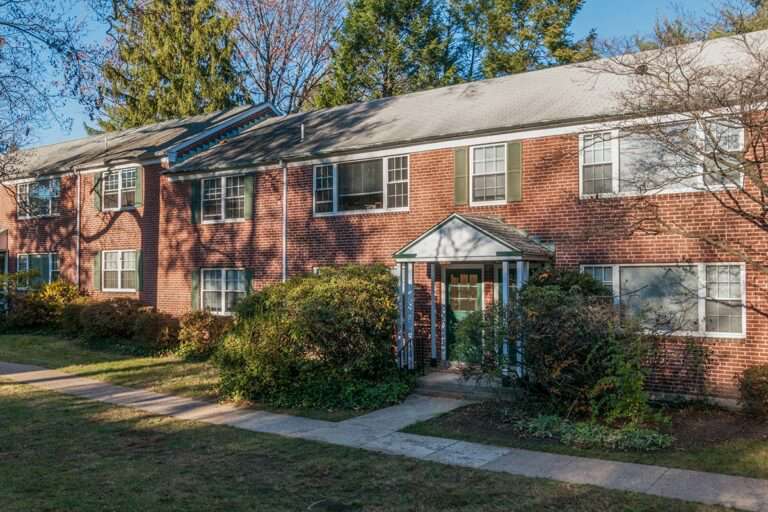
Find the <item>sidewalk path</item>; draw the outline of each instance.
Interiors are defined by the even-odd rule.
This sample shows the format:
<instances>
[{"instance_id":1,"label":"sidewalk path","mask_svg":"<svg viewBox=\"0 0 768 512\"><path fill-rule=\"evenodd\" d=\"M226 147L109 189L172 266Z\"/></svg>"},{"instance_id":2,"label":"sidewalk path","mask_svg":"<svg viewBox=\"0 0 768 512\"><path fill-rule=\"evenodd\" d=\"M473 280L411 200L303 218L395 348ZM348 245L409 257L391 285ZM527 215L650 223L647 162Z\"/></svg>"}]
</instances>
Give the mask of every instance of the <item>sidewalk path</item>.
<instances>
[{"instance_id":1,"label":"sidewalk path","mask_svg":"<svg viewBox=\"0 0 768 512\"><path fill-rule=\"evenodd\" d=\"M252 410L171 395L127 388L40 367L0 362L0 376L16 382L97 401L138 409L149 413L228 426L259 432L318 441L446 464L602 487L761 512L768 512L768 480L763 480L654 466L599 460L508 448L397 432L410 424L425 420L464 405L465 401L414 395L401 404L338 423Z\"/></svg>"}]
</instances>

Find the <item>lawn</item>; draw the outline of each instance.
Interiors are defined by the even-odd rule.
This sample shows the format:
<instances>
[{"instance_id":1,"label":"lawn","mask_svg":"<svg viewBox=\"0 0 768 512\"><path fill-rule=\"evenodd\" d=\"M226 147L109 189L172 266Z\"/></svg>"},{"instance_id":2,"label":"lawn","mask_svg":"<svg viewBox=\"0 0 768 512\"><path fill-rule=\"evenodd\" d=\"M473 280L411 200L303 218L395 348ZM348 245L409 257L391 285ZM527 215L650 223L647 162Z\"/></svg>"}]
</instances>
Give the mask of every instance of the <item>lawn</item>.
<instances>
[{"instance_id":1,"label":"lawn","mask_svg":"<svg viewBox=\"0 0 768 512\"><path fill-rule=\"evenodd\" d=\"M154 357L140 357L86 348L80 341L45 335L6 335L0 335L0 361L37 365L108 382L113 384L210 400L218 400L218 373L215 367L207 362L188 362L172 356ZM309 409L293 410L271 408L272 411L332 421L340 421L360 414L355 411L329 411ZM251 403L252 408L268 408L260 404Z\"/></svg>"},{"instance_id":2,"label":"lawn","mask_svg":"<svg viewBox=\"0 0 768 512\"><path fill-rule=\"evenodd\" d=\"M678 438L675 446L667 450L656 452L622 452L603 449L582 449L563 445L553 441L526 438L515 432L511 425L499 422L490 404L476 404L458 409L427 421L409 426L404 431L412 433L497 445L572 455L663 466L768 479L768 424L748 419L736 413L710 408L695 406L670 410L672 422L666 430Z\"/></svg>"},{"instance_id":3,"label":"lawn","mask_svg":"<svg viewBox=\"0 0 768 512\"><path fill-rule=\"evenodd\" d=\"M0 380L0 501L4 512L36 510L76 511L194 510L265 511L492 511L551 510L586 511L603 510L662 511L714 511L723 509L660 498L448 466L322 444L155 416L131 410L44 391Z\"/></svg>"}]
</instances>

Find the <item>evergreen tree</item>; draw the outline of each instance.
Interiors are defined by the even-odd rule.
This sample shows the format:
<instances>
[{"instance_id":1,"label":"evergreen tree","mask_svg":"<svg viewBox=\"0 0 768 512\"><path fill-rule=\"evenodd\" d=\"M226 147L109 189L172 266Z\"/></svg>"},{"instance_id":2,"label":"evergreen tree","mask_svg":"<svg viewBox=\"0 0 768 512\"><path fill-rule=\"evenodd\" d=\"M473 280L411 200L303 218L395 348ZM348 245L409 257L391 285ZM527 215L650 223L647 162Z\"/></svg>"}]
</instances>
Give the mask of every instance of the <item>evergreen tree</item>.
<instances>
[{"instance_id":1,"label":"evergreen tree","mask_svg":"<svg viewBox=\"0 0 768 512\"><path fill-rule=\"evenodd\" d=\"M488 9L484 16L487 27L484 58L482 63L483 73L486 78L526 71L558 64L563 64L587 60L596 57L594 46L596 35L593 30L583 41L574 42L569 30L574 18L583 5L584 0L495 0L488 3Z\"/></svg>"},{"instance_id":2,"label":"evergreen tree","mask_svg":"<svg viewBox=\"0 0 768 512\"><path fill-rule=\"evenodd\" d=\"M338 37L337 48L332 59L330 77L322 86L316 101L321 106L325 107L398 95L430 88L452 82L455 78L455 68L448 43L446 23L434 0L352 0L348 7L348 13Z\"/></svg>"},{"instance_id":3,"label":"evergreen tree","mask_svg":"<svg viewBox=\"0 0 768 512\"><path fill-rule=\"evenodd\" d=\"M240 80L233 66L235 47L231 36L236 21L218 10L214 0L150 0L133 7L127 7L117 14L117 45L115 58L103 67L106 103L104 110L107 118L98 123L105 130L124 129L175 118L205 113L233 106L242 100Z\"/></svg>"}]
</instances>

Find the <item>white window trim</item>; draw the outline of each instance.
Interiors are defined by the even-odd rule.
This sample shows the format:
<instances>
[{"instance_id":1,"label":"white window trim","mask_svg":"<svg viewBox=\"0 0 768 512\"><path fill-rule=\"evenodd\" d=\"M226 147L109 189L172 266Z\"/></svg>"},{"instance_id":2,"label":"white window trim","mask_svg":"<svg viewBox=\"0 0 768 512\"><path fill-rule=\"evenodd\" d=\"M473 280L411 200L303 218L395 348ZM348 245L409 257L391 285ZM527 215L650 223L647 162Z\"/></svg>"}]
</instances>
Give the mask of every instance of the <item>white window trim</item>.
<instances>
[{"instance_id":1,"label":"white window trim","mask_svg":"<svg viewBox=\"0 0 768 512\"><path fill-rule=\"evenodd\" d=\"M122 253L134 253L135 263L136 268L134 270L138 275L140 262L136 256L137 250L131 249L127 249L125 250L119 250L103 251L101 258L101 273L102 271L101 279L102 287L105 282L106 264L106 254L114 253L118 253L118 268L117 272L118 276L118 288L102 288L101 292L116 293L133 293L137 292L137 288L122 288L122 279L123 267Z\"/></svg>"},{"instance_id":2,"label":"white window trim","mask_svg":"<svg viewBox=\"0 0 768 512\"><path fill-rule=\"evenodd\" d=\"M235 174L231 175L207 177L200 180L200 214L201 224L221 224L245 222L246 217L231 218L229 219L225 218L226 206L226 180L229 178L246 177L246 174ZM205 189L204 184L207 181L212 181L217 179L220 183L221 189L221 219L204 219L204 193ZM248 201L247 193L244 189L244 201Z\"/></svg>"},{"instance_id":3,"label":"white window trim","mask_svg":"<svg viewBox=\"0 0 768 512\"><path fill-rule=\"evenodd\" d=\"M359 215L389 213L406 212L410 212L411 196L411 159L409 154L394 154L382 157L347 160L331 163L322 163L313 166L312 175L312 205L314 217L327 217L351 215ZM338 211L338 165L371 160L382 160L383 187L382 191L383 195L382 208L370 209ZM408 178L407 182L408 190L408 206L404 207L388 207L388 196L387 192L389 164L389 158L405 157L408 161ZM316 201L317 169L332 166L333 172L333 210L330 212L316 212Z\"/></svg>"},{"instance_id":4,"label":"white window trim","mask_svg":"<svg viewBox=\"0 0 768 512\"><path fill-rule=\"evenodd\" d=\"M50 283L53 282L52 275L53 277L53 261L58 262L58 253L54 252L49 253L21 253L17 254L16 268L16 272L19 272L19 262L22 258L26 258L27 264L27 270L24 272L29 272L29 258L32 256L48 256L48 274L46 283ZM28 279L27 282L27 286L22 287L17 285L16 290L25 291L30 289L30 284ZM8 253L6 253L6 273L7 271L7 265Z\"/></svg>"},{"instance_id":5,"label":"white window trim","mask_svg":"<svg viewBox=\"0 0 768 512\"><path fill-rule=\"evenodd\" d=\"M621 305L621 291L620 268L625 267L688 267L693 266L697 268L698 286L698 321L699 327L698 331L676 331L668 334L675 336L726 339L745 339L747 335L747 311L746 288L746 264L742 262L680 263L654 263L613 264L599 263L580 264L580 271L584 272L585 267L612 267L614 300L614 304ZM742 333L734 333L706 332L706 302L707 298L706 279L706 266L740 266L741 292Z\"/></svg>"},{"instance_id":6,"label":"white window trim","mask_svg":"<svg viewBox=\"0 0 768 512\"><path fill-rule=\"evenodd\" d=\"M698 188L682 185L666 187L662 189L644 192L627 191L619 192L619 178L621 158L620 151L620 129L611 130L596 130L579 133L579 198L584 199L609 198L636 197L651 195L661 195L681 193L693 193L714 192L726 189L730 185L705 185L703 179L703 156L699 166L702 185ZM585 194L583 189L584 167L584 136L599 133L606 133L611 132L612 170L612 192L599 194ZM702 125L698 123L696 130L698 139L704 144L704 133ZM741 127L739 139L742 147L741 151L744 151L746 138L745 129ZM742 174L740 187L743 186L744 177Z\"/></svg>"},{"instance_id":7,"label":"white window trim","mask_svg":"<svg viewBox=\"0 0 768 512\"><path fill-rule=\"evenodd\" d=\"M505 143L494 143L490 144L476 145L469 147L469 203L470 207L492 206L506 205L508 200L507 168L508 164L507 159L508 157L506 145ZM499 147L499 146L503 147L504 163L503 167L504 183L504 199L500 200L484 201L474 201L474 156L474 150L477 149L492 147Z\"/></svg>"},{"instance_id":8,"label":"white window trim","mask_svg":"<svg viewBox=\"0 0 768 512\"><path fill-rule=\"evenodd\" d=\"M221 276L222 288L220 291L222 303L222 308L224 308L226 303L226 272L231 271L246 272L246 268L226 267L209 267L200 269L199 280L200 285L199 298L200 310L207 311L216 316L232 316L235 312L217 311L213 311L206 309L204 299L204 293L206 292L205 285L204 273L208 271L215 271L220 272ZM247 297L248 283L246 281L246 290L243 291ZM208 290L213 292L214 290ZM247 275L245 277L247 280Z\"/></svg>"},{"instance_id":9,"label":"white window trim","mask_svg":"<svg viewBox=\"0 0 768 512\"><path fill-rule=\"evenodd\" d=\"M122 179L122 172L124 171L135 170L135 178L134 193L135 193L140 178L139 173L142 171L140 166L121 166L105 171L101 173L101 211L105 212L126 211L134 210L139 207L134 205L130 206L122 206L122 194L123 190ZM118 176L118 188L117 190L118 206L114 208L105 208L104 203L106 176L117 172ZM139 199L135 194L134 202Z\"/></svg>"},{"instance_id":10,"label":"white window trim","mask_svg":"<svg viewBox=\"0 0 768 512\"><path fill-rule=\"evenodd\" d=\"M22 213L19 203L18 197L16 202L17 220L23 220L54 218L60 216L60 210L55 213L50 213L53 209L54 201L60 200L61 195L50 198L48 201L48 207L49 213L41 215L31 215L27 212ZM29 198L29 187L36 183L53 180L55 179L60 180L60 177L55 176L53 177L43 178L22 182L16 184L16 194L18 195L18 186L23 186L27 187L27 198ZM61 194L60 189L58 194Z\"/></svg>"}]
</instances>

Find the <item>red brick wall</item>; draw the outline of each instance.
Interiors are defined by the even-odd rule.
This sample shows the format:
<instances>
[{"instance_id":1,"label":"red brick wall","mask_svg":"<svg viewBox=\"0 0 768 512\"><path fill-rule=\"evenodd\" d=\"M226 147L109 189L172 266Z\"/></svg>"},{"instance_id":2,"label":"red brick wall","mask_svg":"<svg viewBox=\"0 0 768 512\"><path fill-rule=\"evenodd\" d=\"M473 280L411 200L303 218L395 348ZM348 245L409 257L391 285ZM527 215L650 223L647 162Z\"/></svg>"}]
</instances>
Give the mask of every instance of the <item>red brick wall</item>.
<instances>
[{"instance_id":1,"label":"red brick wall","mask_svg":"<svg viewBox=\"0 0 768 512\"><path fill-rule=\"evenodd\" d=\"M558 136L524 141L523 202L491 207L453 206L453 153L450 149L410 154L410 212L312 217L312 169L308 167L289 168L288 275L309 272L313 267L349 262L394 264L391 254L454 211L499 216L509 223L556 244L556 264L569 268L585 263L660 263L732 261L737 258L716 251L696 240L668 234L656 236L625 233L629 221L623 214L624 199L580 200L578 194L578 137ZM190 274L198 268L226 266L254 269L254 289L281 279L282 169L256 173L253 219L237 223L191 225L189 181L172 181L156 167L145 170L145 205L134 211L115 213L94 212L90 192L92 175L83 176L82 284L90 290L93 254L99 250L142 247L144 256L144 288L139 298L164 310L178 315L190 309ZM729 397L735 394L735 377L749 365L768 362L768 319L752 311L748 312L747 340L698 340L713 353L706 380L711 392ZM64 275L73 276L73 207L74 177L62 182L62 216L54 220L15 222L7 200L0 202L0 221L10 226L11 254L60 247ZM768 250L767 235L740 221L734 221L706 194L669 194L657 199L663 216L702 231L745 242L754 254L765 255ZM416 331L420 354L425 362L429 358L430 283L426 265L416 265ZM685 339L672 340L668 368L653 378L656 390L684 391L693 389L690 375L682 374L681 357L675 357ZM747 268L747 299L750 304L766 310L768 276ZM492 299L493 287L489 280L485 290L487 304ZM438 283L438 322L442 291ZM486 267L486 276L490 279L492 266Z\"/></svg>"}]
</instances>

